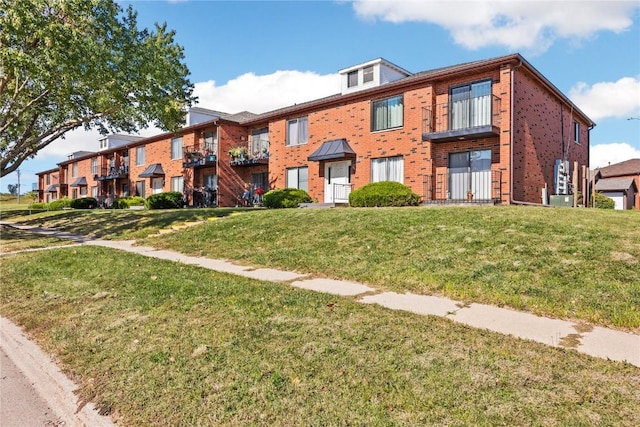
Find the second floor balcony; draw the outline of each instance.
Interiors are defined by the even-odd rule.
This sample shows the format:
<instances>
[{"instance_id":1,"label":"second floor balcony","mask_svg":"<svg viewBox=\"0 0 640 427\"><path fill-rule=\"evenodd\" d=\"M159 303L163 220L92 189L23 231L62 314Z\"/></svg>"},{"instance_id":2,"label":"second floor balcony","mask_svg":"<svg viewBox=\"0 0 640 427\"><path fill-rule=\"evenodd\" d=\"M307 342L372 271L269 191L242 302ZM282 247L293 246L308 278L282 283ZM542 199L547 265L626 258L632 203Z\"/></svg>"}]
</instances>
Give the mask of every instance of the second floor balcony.
<instances>
[{"instance_id":1,"label":"second floor balcony","mask_svg":"<svg viewBox=\"0 0 640 427\"><path fill-rule=\"evenodd\" d=\"M94 173L94 180L99 181L111 180L112 179L128 178L129 174L129 168L128 164L122 164L118 166L108 166L102 167L98 173Z\"/></svg>"},{"instance_id":2,"label":"second floor balcony","mask_svg":"<svg viewBox=\"0 0 640 427\"><path fill-rule=\"evenodd\" d=\"M199 145L184 147L183 152L183 168L193 168L201 166L211 166L216 164L217 158L217 149L216 145L203 144Z\"/></svg>"},{"instance_id":3,"label":"second floor balcony","mask_svg":"<svg viewBox=\"0 0 640 427\"><path fill-rule=\"evenodd\" d=\"M268 164L269 154L269 141L265 139L254 139L246 143L244 143L229 150L230 162L231 166L249 166L257 164Z\"/></svg>"},{"instance_id":4,"label":"second floor balcony","mask_svg":"<svg viewBox=\"0 0 640 427\"><path fill-rule=\"evenodd\" d=\"M493 94L459 100L423 108L423 140L429 140L433 142L442 142L484 138L499 136L501 99Z\"/></svg>"}]
</instances>

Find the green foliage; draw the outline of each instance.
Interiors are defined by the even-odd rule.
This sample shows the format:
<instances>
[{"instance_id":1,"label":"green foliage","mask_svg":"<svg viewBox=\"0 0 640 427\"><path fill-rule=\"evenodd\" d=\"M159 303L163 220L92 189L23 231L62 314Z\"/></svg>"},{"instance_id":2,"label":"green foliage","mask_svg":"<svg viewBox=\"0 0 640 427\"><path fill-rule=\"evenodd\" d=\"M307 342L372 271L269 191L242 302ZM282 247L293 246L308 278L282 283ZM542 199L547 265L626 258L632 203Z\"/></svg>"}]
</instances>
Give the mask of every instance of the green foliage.
<instances>
[{"instance_id":1,"label":"green foliage","mask_svg":"<svg viewBox=\"0 0 640 427\"><path fill-rule=\"evenodd\" d=\"M165 130L177 130L184 122L184 107L191 106L193 86L188 79L189 72L184 62L183 48L174 42L174 32L157 24L154 30L138 29L137 14L131 7L125 10L114 0L21 0L1 2L0 20L0 103L3 107L0 134L0 177L12 172L26 159L31 158L40 150L67 132L79 127L96 128L102 133L133 132L151 123Z\"/></svg>"},{"instance_id":2,"label":"green foliage","mask_svg":"<svg viewBox=\"0 0 640 427\"><path fill-rule=\"evenodd\" d=\"M78 198L71 200L70 205L71 208L78 209L93 209L97 207L98 203L96 199L92 197L84 197L82 198Z\"/></svg>"},{"instance_id":3,"label":"green foliage","mask_svg":"<svg viewBox=\"0 0 640 427\"><path fill-rule=\"evenodd\" d=\"M387 181L371 183L352 192L349 197L350 206L357 207L385 207L414 206L418 206L420 202L420 196L412 192L409 187L397 182Z\"/></svg>"},{"instance_id":4,"label":"green foliage","mask_svg":"<svg viewBox=\"0 0 640 427\"><path fill-rule=\"evenodd\" d=\"M17 196L18 192L18 185L16 184L8 184L7 188L8 188L9 193L13 196Z\"/></svg>"},{"instance_id":5,"label":"green foliage","mask_svg":"<svg viewBox=\"0 0 640 427\"><path fill-rule=\"evenodd\" d=\"M595 208L604 209L614 209L615 207L615 202L610 198L598 192L594 192L594 206Z\"/></svg>"},{"instance_id":6,"label":"green foliage","mask_svg":"<svg viewBox=\"0 0 640 427\"><path fill-rule=\"evenodd\" d=\"M70 208L71 206L71 201L70 199L65 197L51 202L49 204L49 210L52 211L61 210L65 208Z\"/></svg>"},{"instance_id":7,"label":"green foliage","mask_svg":"<svg viewBox=\"0 0 640 427\"><path fill-rule=\"evenodd\" d=\"M30 204L28 208L34 210L47 210L49 207L50 206L46 203L32 203L34 204Z\"/></svg>"},{"instance_id":8,"label":"green foliage","mask_svg":"<svg viewBox=\"0 0 640 427\"><path fill-rule=\"evenodd\" d=\"M114 209L127 209L133 206L145 206L145 199L139 196L128 196L119 198L114 201L113 206Z\"/></svg>"},{"instance_id":9,"label":"green foliage","mask_svg":"<svg viewBox=\"0 0 640 427\"><path fill-rule=\"evenodd\" d=\"M284 189L276 189L269 191L263 195L263 205L268 208L297 208L300 203L309 203L313 201L306 191L293 188L286 188Z\"/></svg>"},{"instance_id":10,"label":"green foliage","mask_svg":"<svg viewBox=\"0 0 640 427\"><path fill-rule=\"evenodd\" d=\"M182 193L178 192L165 192L163 193L153 194L146 199L147 208L152 209L170 209L181 208L184 206L184 202Z\"/></svg>"}]
</instances>

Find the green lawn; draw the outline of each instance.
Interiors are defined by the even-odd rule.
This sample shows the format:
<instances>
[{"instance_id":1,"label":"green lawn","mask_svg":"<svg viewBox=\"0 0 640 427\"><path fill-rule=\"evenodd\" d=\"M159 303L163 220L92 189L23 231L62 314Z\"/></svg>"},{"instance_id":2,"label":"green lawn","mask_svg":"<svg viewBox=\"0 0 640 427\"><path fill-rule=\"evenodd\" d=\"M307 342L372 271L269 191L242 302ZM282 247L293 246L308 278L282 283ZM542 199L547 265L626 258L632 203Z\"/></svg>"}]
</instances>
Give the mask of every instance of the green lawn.
<instances>
[{"instance_id":1,"label":"green lawn","mask_svg":"<svg viewBox=\"0 0 640 427\"><path fill-rule=\"evenodd\" d=\"M228 216L233 210L107 211L52 213L22 217L25 223L59 227L69 231L105 238L137 238L141 243L191 254L228 259L253 265L295 270L305 273L364 282L380 290L442 295L460 300L500 305L535 313L635 331L640 330L640 212L558 208L510 207L374 208L267 210L241 210L244 214ZM201 220L214 216L223 218L175 233L152 237L159 229L183 222Z\"/></svg>"},{"instance_id":2,"label":"green lawn","mask_svg":"<svg viewBox=\"0 0 640 427\"><path fill-rule=\"evenodd\" d=\"M386 426L462 425L567 426L640 425L640 370L628 364L597 359L566 349L554 348L460 325L445 319L389 310L379 306L356 303L354 299L306 291L285 285L257 281L99 247L87 246L0 256L3 285L0 289L0 313L24 327L80 386L80 399L90 399L124 426L183 426L206 425L243 426L347 425ZM264 212L231 217L165 238L175 244L183 234L198 242L213 239L223 230L250 245L254 222L282 217L288 221L272 222L275 246L284 242L277 234L287 234L296 247L301 239L290 221L303 218L323 242L318 223L341 216L369 223L369 233L376 233L375 212ZM255 238L255 257L263 251L263 240ZM306 266L312 265L309 254L302 256ZM424 210L425 214L439 216L444 212ZM509 228L520 230L519 224L509 223ZM378 241L370 237L363 246ZM223 247L230 251L236 243Z\"/></svg>"}]
</instances>

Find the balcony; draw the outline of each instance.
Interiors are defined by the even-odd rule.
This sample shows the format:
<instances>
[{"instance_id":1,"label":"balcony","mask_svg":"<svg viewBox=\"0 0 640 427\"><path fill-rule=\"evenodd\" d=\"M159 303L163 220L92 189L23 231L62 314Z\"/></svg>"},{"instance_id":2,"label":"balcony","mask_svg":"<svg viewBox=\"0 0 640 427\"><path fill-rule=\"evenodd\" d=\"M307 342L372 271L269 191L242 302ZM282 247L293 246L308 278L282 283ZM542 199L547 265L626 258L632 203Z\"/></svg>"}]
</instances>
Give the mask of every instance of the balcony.
<instances>
[{"instance_id":1,"label":"balcony","mask_svg":"<svg viewBox=\"0 0 640 427\"><path fill-rule=\"evenodd\" d=\"M184 147L183 152L183 168L193 168L201 166L211 166L216 164L217 158L216 154L217 148L215 145L210 146L205 144L204 146L196 146Z\"/></svg>"},{"instance_id":2,"label":"balcony","mask_svg":"<svg viewBox=\"0 0 640 427\"><path fill-rule=\"evenodd\" d=\"M423 203L428 204L491 203L491 204L500 203L502 196L501 187L501 179L502 175L501 171L491 170L483 171L455 172L450 171L446 173L429 175L424 176L423 183Z\"/></svg>"},{"instance_id":3,"label":"balcony","mask_svg":"<svg viewBox=\"0 0 640 427\"><path fill-rule=\"evenodd\" d=\"M264 164L268 164L269 154L269 141L265 139L254 139L247 144L240 145L229 150L229 154L231 158L230 163L231 166L250 166Z\"/></svg>"},{"instance_id":4,"label":"balcony","mask_svg":"<svg viewBox=\"0 0 640 427\"><path fill-rule=\"evenodd\" d=\"M113 166L109 167L103 167L100 172L100 174L94 174L94 181L102 181L114 179L128 178L129 174L129 165L121 165L117 167Z\"/></svg>"},{"instance_id":5,"label":"balcony","mask_svg":"<svg viewBox=\"0 0 640 427\"><path fill-rule=\"evenodd\" d=\"M501 98L495 96L482 96L441 104L423 108L423 134L422 139L434 142L445 142L493 137L499 136Z\"/></svg>"}]
</instances>

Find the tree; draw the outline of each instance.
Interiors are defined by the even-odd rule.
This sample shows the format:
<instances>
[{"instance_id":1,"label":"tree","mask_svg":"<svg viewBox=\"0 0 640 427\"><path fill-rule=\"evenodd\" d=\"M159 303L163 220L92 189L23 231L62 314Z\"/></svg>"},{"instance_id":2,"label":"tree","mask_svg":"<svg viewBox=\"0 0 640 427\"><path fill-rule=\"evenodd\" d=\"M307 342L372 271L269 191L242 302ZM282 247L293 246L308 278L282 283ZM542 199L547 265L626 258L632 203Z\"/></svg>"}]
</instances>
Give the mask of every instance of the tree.
<instances>
[{"instance_id":1,"label":"tree","mask_svg":"<svg viewBox=\"0 0 640 427\"><path fill-rule=\"evenodd\" d=\"M15 196L18 194L18 185L16 184L8 184L8 186L7 187L10 194L10 195Z\"/></svg>"},{"instance_id":2,"label":"tree","mask_svg":"<svg viewBox=\"0 0 640 427\"><path fill-rule=\"evenodd\" d=\"M0 0L0 178L15 171L25 159L34 157L37 152L75 128L97 129L103 134L119 132L135 132L151 123L164 130L177 130L185 122L185 110L194 102L193 86L188 79L189 72L184 62L183 48L174 42L175 31L167 30L166 24L156 25L154 31L137 28L137 14L130 5L125 11L112 0Z\"/></svg>"}]
</instances>

